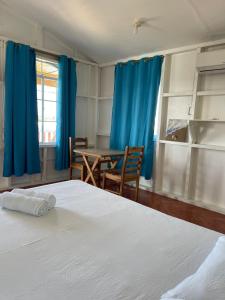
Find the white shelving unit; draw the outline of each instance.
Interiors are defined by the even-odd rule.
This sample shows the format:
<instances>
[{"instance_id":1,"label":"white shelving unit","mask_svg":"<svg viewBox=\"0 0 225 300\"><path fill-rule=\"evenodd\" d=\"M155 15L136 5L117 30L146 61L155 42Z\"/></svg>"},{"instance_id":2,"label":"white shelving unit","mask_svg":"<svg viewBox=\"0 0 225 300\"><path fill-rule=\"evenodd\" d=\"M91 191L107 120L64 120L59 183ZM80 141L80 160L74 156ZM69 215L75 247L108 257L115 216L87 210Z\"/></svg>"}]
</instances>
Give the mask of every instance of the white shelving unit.
<instances>
[{"instance_id":1,"label":"white shelving unit","mask_svg":"<svg viewBox=\"0 0 225 300\"><path fill-rule=\"evenodd\" d=\"M81 98L85 100L88 99L90 99L95 100L96 98L96 96L93 96L89 95L91 96L85 95L77 95L77 98Z\"/></svg>"},{"instance_id":2,"label":"white shelving unit","mask_svg":"<svg viewBox=\"0 0 225 300\"><path fill-rule=\"evenodd\" d=\"M157 144L157 151L155 168L156 172L154 188L157 193L211 209L219 211L225 211L225 206L224 195L225 191L224 187L219 184L221 174L225 175L223 170L225 165L225 73L216 74L215 72L199 74L196 67L196 58L198 53L206 51L213 51L213 47L200 47L181 53L169 54L165 56L162 74L160 105L159 140ZM165 139L165 133L169 119L183 119L188 120L189 133L186 142L169 141ZM211 193L214 189L214 195Z\"/></svg>"},{"instance_id":3,"label":"white shelving unit","mask_svg":"<svg viewBox=\"0 0 225 300\"><path fill-rule=\"evenodd\" d=\"M184 142L180 142L165 140L159 140L160 145L161 144L174 145L185 146L186 148L189 144L190 143Z\"/></svg>"},{"instance_id":4,"label":"white shelving unit","mask_svg":"<svg viewBox=\"0 0 225 300\"><path fill-rule=\"evenodd\" d=\"M103 147L108 147L109 141L111 121L111 117L113 93L113 87L114 83L112 82L114 71L114 67L109 67L102 70L102 69L98 67L78 65L77 71L78 73L77 110L76 120L77 120L76 128L76 132L77 136L85 137L87 136L90 143L94 146Z\"/></svg>"},{"instance_id":5,"label":"white shelving unit","mask_svg":"<svg viewBox=\"0 0 225 300\"><path fill-rule=\"evenodd\" d=\"M225 90L210 90L206 91L197 91L197 96L216 96L225 95Z\"/></svg>"},{"instance_id":6,"label":"white shelving unit","mask_svg":"<svg viewBox=\"0 0 225 300\"><path fill-rule=\"evenodd\" d=\"M90 145L96 146L97 140L98 124L97 126L98 111L99 75L99 67L91 65L85 65L81 63L77 63L77 101L76 110L77 108L76 115L76 135L80 137L87 137Z\"/></svg>"},{"instance_id":7,"label":"white shelving unit","mask_svg":"<svg viewBox=\"0 0 225 300\"><path fill-rule=\"evenodd\" d=\"M191 144L192 149L193 148L202 149L210 150L221 151L225 151L225 146L213 145L197 144Z\"/></svg>"},{"instance_id":8,"label":"white shelving unit","mask_svg":"<svg viewBox=\"0 0 225 300\"><path fill-rule=\"evenodd\" d=\"M103 68L99 68L99 74L98 97L98 109L96 121L97 126L96 135L96 144L97 146L102 148L109 147L109 141L111 125L111 119L113 98L114 78L114 66L110 66Z\"/></svg>"},{"instance_id":9,"label":"white shelving unit","mask_svg":"<svg viewBox=\"0 0 225 300\"><path fill-rule=\"evenodd\" d=\"M225 151L225 146L216 145L202 144L193 144L185 142L180 142L164 140L159 140L159 143L162 144L172 145L176 146L180 146L192 148L201 149L211 150L220 151Z\"/></svg>"},{"instance_id":10,"label":"white shelving unit","mask_svg":"<svg viewBox=\"0 0 225 300\"><path fill-rule=\"evenodd\" d=\"M113 98L113 96L105 96L101 97L98 97L99 100L112 100Z\"/></svg>"},{"instance_id":11,"label":"white shelving unit","mask_svg":"<svg viewBox=\"0 0 225 300\"><path fill-rule=\"evenodd\" d=\"M185 92L177 92L163 93L162 96L165 97L180 97L193 96L193 92L191 91L185 91L187 92L183 91Z\"/></svg>"},{"instance_id":12,"label":"white shelving unit","mask_svg":"<svg viewBox=\"0 0 225 300\"><path fill-rule=\"evenodd\" d=\"M194 119L189 121L190 124L199 123L225 123L225 120L213 119Z\"/></svg>"},{"instance_id":13,"label":"white shelving unit","mask_svg":"<svg viewBox=\"0 0 225 300\"><path fill-rule=\"evenodd\" d=\"M110 132L106 132L101 131L97 132L97 136L104 136L109 137L110 136Z\"/></svg>"}]
</instances>

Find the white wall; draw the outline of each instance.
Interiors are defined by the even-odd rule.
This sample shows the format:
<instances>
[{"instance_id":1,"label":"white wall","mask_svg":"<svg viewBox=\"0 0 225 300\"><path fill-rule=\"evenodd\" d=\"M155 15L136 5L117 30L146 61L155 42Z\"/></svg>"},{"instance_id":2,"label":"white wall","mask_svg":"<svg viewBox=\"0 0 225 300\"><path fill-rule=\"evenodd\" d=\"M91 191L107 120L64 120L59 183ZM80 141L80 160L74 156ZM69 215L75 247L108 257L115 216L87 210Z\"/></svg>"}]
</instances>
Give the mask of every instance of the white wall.
<instances>
[{"instance_id":1,"label":"white wall","mask_svg":"<svg viewBox=\"0 0 225 300\"><path fill-rule=\"evenodd\" d=\"M200 144L199 148L192 148L189 143L192 143L189 134L185 144L176 143L172 144L163 142L159 144L155 162L155 168L154 187L156 192L201 206L216 210L216 211L225 212L225 191L223 183L225 178L225 123L217 124L212 124L201 127L199 130L197 143ZM223 96L196 96L197 91L218 90L225 90L225 74L201 75L196 82L196 58L199 50L197 46L188 50L179 52L179 48L167 55L164 75L162 81L162 95L161 99L163 107L162 117L160 129L161 133L161 139L165 138L165 132L167 125L169 119L208 119L217 118L221 120L225 120L225 91ZM100 116L98 132L103 134L97 138L101 145L108 145L109 141L109 131L111 120L112 95L114 82L114 66L106 66L101 68L100 85L100 96L104 100L99 100L99 111L104 116ZM211 145L219 145L224 147L224 151L217 151L210 149L201 149L202 145L207 147ZM151 189L152 181L144 181L142 177L141 182L142 187ZM219 47L204 47L200 51L211 51ZM196 95L195 115L194 112L194 99ZM225 48L225 44L219 48ZM102 117L106 120L101 121Z\"/></svg>"},{"instance_id":2,"label":"white wall","mask_svg":"<svg viewBox=\"0 0 225 300\"><path fill-rule=\"evenodd\" d=\"M77 49L63 41L63 39L54 35L50 32L36 23L26 18L4 5L4 4L0 3L0 36L4 36L13 40L17 40L23 43L31 44L36 46L45 48L51 50L60 52L66 54L70 56L75 56L79 58L86 58L86 56L79 52Z\"/></svg>"},{"instance_id":3,"label":"white wall","mask_svg":"<svg viewBox=\"0 0 225 300\"><path fill-rule=\"evenodd\" d=\"M74 56L81 59L88 59L76 49L66 43L61 39L32 21L10 10L2 4L0 4L0 36L6 37L13 40L54 51L70 56ZM55 149L52 147L44 147L40 148L40 154L42 166L42 173L40 174L30 176L26 175L21 177L4 178L1 176L2 172L3 156L3 106L4 82L4 59L5 49L3 48L4 44L0 41L0 189L2 189L17 185L25 185L42 183L60 180L68 178L68 171L59 172L54 169L54 157ZM77 63L78 90L78 94L84 96L96 93L95 68L81 63ZM85 99L83 102L78 97L77 104L77 131L80 136L89 136L92 143L95 142L95 131L91 131L90 128L96 128L92 126L85 130L83 125L79 125L83 123L83 115L87 110L83 106L87 105L89 108L89 116L88 118L91 122L92 115L90 112L92 111L91 102L88 106L89 100Z\"/></svg>"},{"instance_id":4,"label":"white wall","mask_svg":"<svg viewBox=\"0 0 225 300\"><path fill-rule=\"evenodd\" d=\"M225 192L223 183L225 178L225 151L218 151L211 149L201 149L207 145L222 145L225 149L225 124L212 124L199 130L197 143L201 145L196 148L192 147L192 142L189 135L186 143L182 145L159 142L155 163L156 175L154 179L154 186L156 191L176 198L220 211L225 211ZM196 86L196 58L199 45L185 48L167 51L165 70L162 86L161 108L166 103L161 120L160 133L163 140L168 120L172 118L192 119L197 118L205 119L218 118L225 121L225 94L221 96L196 96L197 91L216 90L225 90L225 74L205 75L199 78ZM101 147L108 147L111 123L112 101L114 82L114 65L97 67L78 63L77 68L78 83L76 121L76 135L82 137L87 136L91 145ZM81 58L85 58L81 53L38 25L9 11L4 7L0 7L0 34L16 40ZM44 148L40 149L43 166L42 175L26 176L8 181L0 176L0 188L9 186L11 184L20 184L24 185L68 178L67 172L55 172L54 167L54 148ZM151 189L152 181L144 181L142 178L141 183L144 187ZM3 72L2 54L0 52L0 82ZM2 147L0 138L0 173L2 168ZM215 47L203 47L201 51L212 51ZM2 83L0 83L0 104L2 108ZM1 108L0 132L2 132L3 115ZM196 103L194 117L193 113L193 102ZM224 44L218 48L225 48ZM165 97L165 93L171 93Z\"/></svg>"}]
</instances>

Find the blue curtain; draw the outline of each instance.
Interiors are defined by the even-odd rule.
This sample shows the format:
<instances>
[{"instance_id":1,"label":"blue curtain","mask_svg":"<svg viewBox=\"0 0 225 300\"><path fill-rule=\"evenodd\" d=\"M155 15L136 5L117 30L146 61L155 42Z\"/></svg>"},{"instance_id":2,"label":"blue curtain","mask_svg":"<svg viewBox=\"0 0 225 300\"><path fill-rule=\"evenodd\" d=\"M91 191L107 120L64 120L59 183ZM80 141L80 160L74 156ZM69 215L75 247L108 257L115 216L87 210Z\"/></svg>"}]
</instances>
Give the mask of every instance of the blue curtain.
<instances>
[{"instance_id":1,"label":"blue curtain","mask_svg":"<svg viewBox=\"0 0 225 300\"><path fill-rule=\"evenodd\" d=\"M163 56L156 56L150 59L146 58L136 61L130 61L126 63L120 63L116 65L115 72L114 91L112 117L110 140L110 148L122 150L128 145L131 146L145 146L145 151L142 174L146 179L150 179L152 176L154 149L154 143L153 139L154 131L155 117L161 73L161 68L163 60Z\"/></svg>"},{"instance_id":2,"label":"blue curtain","mask_svg":"<svg viewBox=\"0 0 225 300\"><path fill-rule=\"evenodd\" d=\"M59 75L58 84L57 99L56 136L56 154L55 169L60 170L67 169L69 166L69 137L75 137L75 118L76 96L77 85L76 72L76 64L74 60L65 56L60 56L59 61Z\"/></svg>"},{"instance_id":3,"label":"blue curtain","mask_svg":"<svg viewBox=\"0 0 225 300\"><path fill-rule=\"evenodd\" d=\"M8 41L6 49L5 82L5 108L4 131L4 159L3 176L9 177L13 175L17 176L21 176L26 173L28 174L39 173L40 171L39 145L38 138L38 126L37 103L36 78L36 57L34 49L33 49L28 46Z\"/></svg>"}]
</instances>

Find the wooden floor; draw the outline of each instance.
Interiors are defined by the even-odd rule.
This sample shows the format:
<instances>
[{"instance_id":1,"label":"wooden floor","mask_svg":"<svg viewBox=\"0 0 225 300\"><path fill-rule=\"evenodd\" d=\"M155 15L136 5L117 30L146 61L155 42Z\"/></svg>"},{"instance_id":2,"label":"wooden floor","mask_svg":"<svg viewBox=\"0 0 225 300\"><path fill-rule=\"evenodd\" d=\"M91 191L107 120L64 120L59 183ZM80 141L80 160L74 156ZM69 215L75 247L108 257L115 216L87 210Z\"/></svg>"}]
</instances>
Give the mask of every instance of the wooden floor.
<instances>
[{"instance_id":1,"label":"wooden floor","mask_svg":"<svg viewBox=\"0 0 225 300\"><path fill-rule=\"evenodd\" d=\"M140 190L139 203L157 210L167 214L187 221L196 224L225 234L225 215L202 208L160 195L143 190ZM124 196L132 200L134 199L134 189L130 188L131 187L126 187L124 192Z\"/></svg>"}]
</instances>

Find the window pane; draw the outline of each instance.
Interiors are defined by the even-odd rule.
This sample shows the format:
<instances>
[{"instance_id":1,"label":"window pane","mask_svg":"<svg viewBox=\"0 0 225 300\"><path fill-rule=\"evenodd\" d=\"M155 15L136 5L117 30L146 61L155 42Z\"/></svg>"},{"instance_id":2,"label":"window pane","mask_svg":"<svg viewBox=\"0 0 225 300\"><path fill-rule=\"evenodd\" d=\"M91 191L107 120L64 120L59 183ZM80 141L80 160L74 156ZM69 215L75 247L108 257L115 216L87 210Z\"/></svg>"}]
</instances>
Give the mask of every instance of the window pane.
<instances>
[{"instance_id":1,"label":"window pane","mask_svg":"<svg viewBox=\"0 0 225 300\"><path fill-rule=\"evenodd\" d=\"M56 102L46 101L44 101L44 121L56 121Z\"/></svg>"},{"instance_id":2,"label":"window pane","mask_svg":"<svg viewBox=\"0 0 225 300\"><path fill-rule=\"evenodd\" d=\"M56 88L53 84L52 86L46 84L49 84L49 79L48 82L45 78L44 94L44 100L52 101L56 101ZM52 80L50 80L50 82L55 84L56 86L56 82Z\"/></svg>"},{"instance_id":3,"label":"window pane","mask_svg":"<svg viewBox=\"0 0 225 300\"><path fill-rule=\"evenodd\" d=\"M42 122L38 122L38 126L39 136L39 142L43 142L42 132L42 128L43 124Z\"/></svg>"},{"instance_id":4,"label":"window pane","mask_svg":"<svg viewBox=\"0 0 225 300\"><path fill-rule=\"evenodd\" d=\"M38 121L42 121L42 100L38 100L37 102L38 106Z\"/></svg>"},{"instance_id":5,"label":"window pane","mask_svg":"<svg viewBox=\"0 0 225 300\"><path fill-rule=\"evenodd\" d=\"M42 73L42 61L37 59L36 60L36 73L39 75L43 74Z\"/></svg>"},{"instance_id":6,"label":"window pane","mask_svg":"<svg viewBox=\"0 0 225 300\"><path fill-rule=\"evenodd\" d=\"M58 64L57 62L49 61L43 58L37 58L36 65L37 74L42 75L46 77L57 78L58 76Z\"/></svg>"},{"instance_id":7,"label":"window pane","mask_svg":"<svg viewBox=\"0 0 225 300\"><path fill-rule=\"evenodd\" d=\"M52 77L54 78L58 76L58 69L57 64L49 61L43 61L42 64L42 74L47 77Z\"/></svg>"},{"instance_id":8,"label":"window pane","mask_svg":"<svg viewBox=\"0 0 225 300\"><path fill-rule=\"evenodd\" d=\"M44 78L44 82L45 86L47 86L51 88L52 87L54 89L56 89L57 85L57 79Z\"/></svg>"},{"instance_id":9,"label":"window pane","mask_svg":"<svg viewBox=\"0 0 225 300\"><path fill-rule=\"evenodd\" d=\"M40 85L38 82L37 87L37 99L42 99L42 90L41 81L39 77Z\"/></svg>"},{"instance_id":10,"label":"window pane","mask_svg":"<svg viewBox=\"0 0 225 300\"><path fill-rule=\"evenodd\" d=\"M44 127L44 133L43 142L55 142L56 140L56 122L45 122L43 123Z\"/></svg>"}]
</instances>

